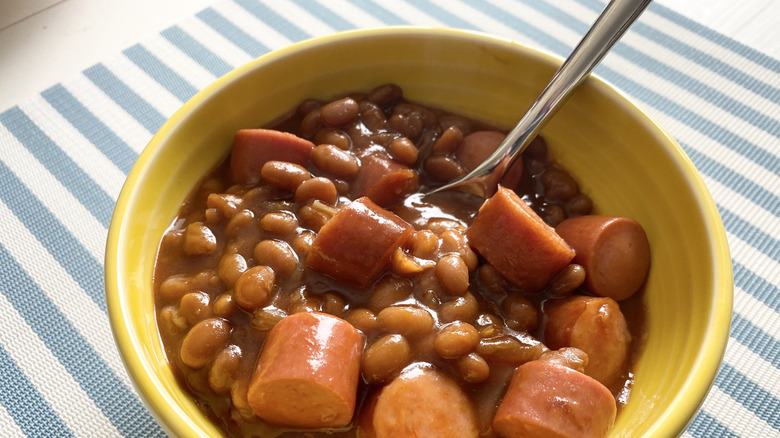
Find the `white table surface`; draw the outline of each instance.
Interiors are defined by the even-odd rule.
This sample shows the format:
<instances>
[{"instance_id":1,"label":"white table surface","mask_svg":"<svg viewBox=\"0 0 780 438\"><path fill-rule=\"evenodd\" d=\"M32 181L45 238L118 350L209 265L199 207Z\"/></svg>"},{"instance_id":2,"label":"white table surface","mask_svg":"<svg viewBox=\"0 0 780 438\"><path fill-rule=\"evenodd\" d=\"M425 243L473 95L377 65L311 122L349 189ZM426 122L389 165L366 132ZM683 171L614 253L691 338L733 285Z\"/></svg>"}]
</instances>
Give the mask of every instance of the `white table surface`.
<instances>
[{"instance_id":1,"label":"white table surface","mask_svg":"<svg viewBox=\"0 0 780 438\"><path fill-rule=\"evenodd\" d=\"M71 76L135 43L161 31L211 4L215 0L0 0L0 111ZM727 36L776 58L780 58L780 0L656 0L660 3Z\"/></svg>"}]
</instances>

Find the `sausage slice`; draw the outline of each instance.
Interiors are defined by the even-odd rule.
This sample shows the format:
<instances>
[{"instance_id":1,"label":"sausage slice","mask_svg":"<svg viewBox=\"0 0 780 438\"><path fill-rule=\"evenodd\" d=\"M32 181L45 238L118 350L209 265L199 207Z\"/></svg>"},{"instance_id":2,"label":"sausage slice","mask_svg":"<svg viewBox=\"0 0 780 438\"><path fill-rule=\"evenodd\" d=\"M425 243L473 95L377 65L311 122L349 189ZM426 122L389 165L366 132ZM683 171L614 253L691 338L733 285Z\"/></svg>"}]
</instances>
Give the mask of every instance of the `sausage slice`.
<instances>
[{"instance_id":1,"label":"sausage slice","mask_svg":"<svg viewBox=\"0 0 780 438\"><path fill-rule=\"evenodd\" d=\"M629 298L642 286L648 274L650 262L650 248L646 234L641 225L634 220L626 217L617 217L588 215L570 218L563 221L556 228L557 233L576 251L574 262L583 266L586 272L585 286L592 293L599 296L612 298L619 301Z\"/></svg>"},{"instance_id":2,"label":"sausage slice","mask_svg":"<svg viewBox=\"0 0 780 438\"><path fill-rule=\"evenodd\" d=\"M542 289L560 270L567 266L574 256L574 252L565 241L558 236L553 228L549 227L514 191L500 186L497 193L485 202L480 209L474 221L467 231L467 236L472 247L479 253L508 280L526 292L535 292Z\"/></svg>"},{"instance_id":3,"label":"sausage slice","mask_svg":"<svg viewBox=\"0 0 780 438\"><path fill-rule=\"evenodd\" d=\"M552 362L538 360L524 363L514 371L508 389L497 410L493 420L493 428L504 438L595 438L606 437L614 423L616 415L616 402L609 390L597 381L577 371Z\"/></svg>"},{"instance_id":4,"label":"sausage slice","mask_svg":"<svg viewBox=\"0 0 780 438\"><path fill-rule=\"evenodd\" d=\"M362 197L338 211L320 230L312 245L306 261L307 266L347 284L360 288L365 288L388 266L396 249L407 245L415 230L408 223L393 213L378 206L367 197Z\"/></svg>"},{"instance_id":5,"label":"sausage slice","mask_svg":"<svg viewBox=\"0 0 780 438\"><path fill-rule=\"evenodd\" d=\"M369 400L361 415L360 422L360 437L375 438L424 437L428 438L477 437L478 431L475 413L469 400L457 384L439 372L427 367L413 367L406 370Z\"/></svg>"},{"instance_id":6,"label":"sausage slice","mask_svg":"<svg viewBox=\"0 0 780 438\"><path fill-rule=\"evenodd\" d=\"M275 425L300 428L333 428L346 426L350 423L354 412L361 358L364 342L362 335L349 323L335 316L316 312L294 314L281 320L270 332L251 379L247 395L250 407L258 416Z\"/></svg>"}]
</instances>

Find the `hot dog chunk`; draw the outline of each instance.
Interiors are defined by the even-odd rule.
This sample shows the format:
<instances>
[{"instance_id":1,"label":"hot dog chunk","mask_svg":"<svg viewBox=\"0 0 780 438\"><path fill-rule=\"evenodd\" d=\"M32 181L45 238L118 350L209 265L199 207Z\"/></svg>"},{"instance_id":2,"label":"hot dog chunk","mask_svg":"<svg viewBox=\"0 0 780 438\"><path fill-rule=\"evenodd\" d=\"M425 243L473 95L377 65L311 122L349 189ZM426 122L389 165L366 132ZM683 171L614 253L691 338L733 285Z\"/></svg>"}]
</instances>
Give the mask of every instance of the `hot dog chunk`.
<instances>
[{"instance_id":1,"label":"hot dog chunk","mask_svg":"<svg viewBox=\"0 0 780 438\"><path fill-rule=\"evenodd\" d=\"M243 129L236 132L230 159L230 167L232 180L236 183L248 184L255 183L260 180L260 172L266 162L271 161L281 161L293 163L305 166L315 145L310 141L290 133L275 130L263 129Z\"/></svg>"},{"instance_id":2,"label":"hot dog chunk","mask_svg":"<svg viewBox=\"0 0 780 438\"><path fill-rule=\"evenodd\" d=\"M364 408L360 421L360 437L375 438L417 437L436 438L446 438L457 437L466 438L478 436L476 417L470 402L457 384L444 375L430 368L422 367L415 367L406 370L368 401L368 409Z\"/></svg>"},{"instance_id":3,"label":"hot dog chunk","mask_svg":"<svg viewBox=\"0 0 780 438\"><path fill-rule=\"evenodd\" d=\"M546 344L551 348L575 347L585 352L588 356L588 363L585 368L585 373L607 386L613 385L625 371L628 364L628 356L631 337L624 317L617 303L611 298L573 296L560 300L548 301L543 308L547 318L544 332Z\"/></svg>"},{"instance_id":4,"label":"hot dog chunk","mask_svg":"<svg viewBox=\"0 0 780 438\"><path fill-rule=\"evenodd\" d=\"M281 320L270 332L250 382L247 396L251 408L257 415L270 423L282 426L304 428L326 428L343 427L350 423L354 412L361 357L364 341L362 336L353 326L337 317L322 313L313 312L293 314Z\"/></svg>"},{"instance_id":5,"label":"hot dog chunk","mask_svg":"<svg viewBox=\"0 0 780 438\"><path fill-rule=\"evenodd\" d=\"M499 273L524 291L533 292L540 290L550 281L555 274L568 265L574 256L574 251L513 191L500 186L498 192L481 206L474 221L467 231L469 242Z\"/></svg>"},{"instance_id":6,"label":"hot dog chunk","mask_svg":"<svg viewBox=\"0 0 780 438\"><path fill-rule=\"evenodd\" d=\"M493 420L493 427L503 438L595 438L607 436L614 423L616 415L616 403L610 391L596 380L570 368L548 361L536 360L521 365L514 371L508 389L497 410Z\"/></svg>"},{"instance_id":7,"label":"hot dog chunk","mask_svg":"<svg viewBox=\"0 0 780 438\"><path fill-rule=\"evenodd\" d=\"M337 212L322 228L314 240L306 261L309 267L343 282L359 288L365 288L387 267L395 250L406 246L415 231L411 226L393 213L380 207L366 197L361 197Z\"/></svg>"},{"instance_id":8,"label":"hot dog chunk","mask_svg":"<svg viewBox=\"0 0 780 438\"><path fill-rule=\"evenodd\" d=\"M643 284L648 274L650 262L650 252L648 239L641 225L632 219L623 217L596 216L590 215L570 218L563 221L556 228L557 233L576 251L574 262L583 266L586 272L585 286L594 295L613 298L618 301L626 299L635 293Z\"/></svg>"},{"instance_id":9,"label":"hot dog chunk","mask_svg":"<svg viewBox=\"0 0 780 438\"><path fill-rule=\"evenodd\" d=\"M366 196L380 206L387 207L399 201L419 188L419 176L417 171L395 161L388 154L381 152L371 152L361 156L361 164L353 185L353 193L354 197Z\"/></svg>"}]
</instances>

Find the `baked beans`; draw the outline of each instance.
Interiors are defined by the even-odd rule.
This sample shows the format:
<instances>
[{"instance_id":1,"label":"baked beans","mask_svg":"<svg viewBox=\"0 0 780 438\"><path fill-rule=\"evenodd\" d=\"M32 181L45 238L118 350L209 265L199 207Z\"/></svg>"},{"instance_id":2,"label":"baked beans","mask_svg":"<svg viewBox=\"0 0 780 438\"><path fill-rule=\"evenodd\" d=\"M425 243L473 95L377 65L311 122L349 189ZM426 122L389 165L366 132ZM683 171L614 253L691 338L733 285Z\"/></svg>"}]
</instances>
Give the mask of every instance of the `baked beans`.
<instances>
[{"instance_id":1,"label":"baked beans","mask_svg":"<svg viewBox=\"0 0 780 438\"><path fill-rule=\"evenodd\" d=\"M161 338L173 370L201 406L229 436L275 436L290 431L314 437L357 436L366 412L381 408L374 397L383 387L416 367L435 370L453 382L474 411L480 436L497 437L490 423L514 369L529 362L543 362L585 373L594 357L587 344L547 347L550 329L559 344L569 332L549 321L548 305L590 294L584 261L566 261L536 290L529 290L475 243L469 231L484 201L458 192L421 196L431 188L464 175L487 142L504 135L486 123L408 101L398 85L386 84L364 93L353 93L330 100L307 99L290 116L269 129L295 135L284 138L285 155L260 162L252 179L239 180L230 159L207 176L195 190L162 240L155 268L155 301ZM301 314L333 319L355 333L359 350L354 421L337 427L303 428L270 420L254 408L258 376L267 340ZM590 215L594 204L572 175L550 157L554 154L542 137L537 137L522 155L522 176L508 188L551 228L575 217ZM625 339L642 339L641 299L633 298L605 308L625 311L631 333ZM610 382L602 382L614 396L627 393L631 384L628 360ZM306 341L293 340L279 345L315 345L317 336ZM355 227L361 219L367 228ZM323 266L311 261L318 256ZM322 268L334 262L337 268Z\"/></svg>"}]
</instances>

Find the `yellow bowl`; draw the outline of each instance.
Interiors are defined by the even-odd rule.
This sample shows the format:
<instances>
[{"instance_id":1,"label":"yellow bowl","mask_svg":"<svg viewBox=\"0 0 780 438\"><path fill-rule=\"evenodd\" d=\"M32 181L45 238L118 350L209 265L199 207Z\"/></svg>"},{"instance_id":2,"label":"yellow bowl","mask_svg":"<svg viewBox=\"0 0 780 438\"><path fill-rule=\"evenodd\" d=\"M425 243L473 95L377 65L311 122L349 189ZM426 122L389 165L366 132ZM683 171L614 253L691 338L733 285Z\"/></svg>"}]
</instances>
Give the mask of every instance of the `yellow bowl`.
<instances>
[{"instance_id":1,"label":"yellow bowl","mask_svg":"<svg viewBox=\"0 0 780 438\"><path fill-rule=\"evenodd\" d=\"M264 126L309 97L329 98L346 91L365 90L387 82L398 83L412 100L472 116L508 128L514 125L555 71L562 60L510 41L476 33L444 29L387 28L340 33L295 44L261 57L224 76L188 101L157 133L136 162L119 197L109 231L105 264L106 292L113 331L124 362L143 399L163 427L174 436L219 435L219 430L198 410L191 397L180 388L166 362L155 319L151 286L154 262L160 239L196 182L226 156L237 128ZM652 247L652 269L646 285L647 335L643 354L634 367L635 382L629 403L619 416L611 436L673 436L682 432L704 399L714 379L726 345L731 316L733 288L730 258L725 233L716 207L695 167L668 133L618 91L594 76L588 79L543 131L555 158L579 180L583 191L593 197L599 214L625 215L637 219L646 229Z\"/></svg>"}]
</instances>

